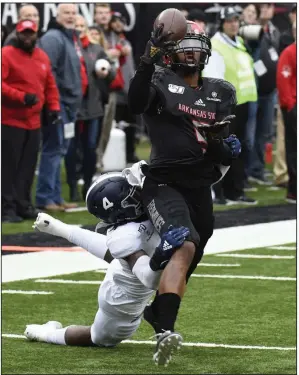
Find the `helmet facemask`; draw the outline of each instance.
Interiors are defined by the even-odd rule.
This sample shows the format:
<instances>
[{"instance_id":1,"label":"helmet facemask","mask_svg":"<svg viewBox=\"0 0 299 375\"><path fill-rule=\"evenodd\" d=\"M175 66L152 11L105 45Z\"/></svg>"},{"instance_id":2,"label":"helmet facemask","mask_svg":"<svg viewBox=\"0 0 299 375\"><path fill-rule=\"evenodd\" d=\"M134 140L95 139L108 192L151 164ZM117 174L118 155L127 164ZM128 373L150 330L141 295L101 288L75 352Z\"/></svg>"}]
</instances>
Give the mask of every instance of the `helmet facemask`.
<instances>
[{"instance_id":1,"label":"helmet facemask","mask_svg":"<svg viewBox=\"0 0 299 375\"><path fill-rule=\"evenodd\" d=\"M207 64L211 55L211 44L210 40L198 26L192 22L188 21L188 27L186 36L173 47L167 51L166 55L166 59L168 63L173 70L182 69L187 73L189 72L192 73L203 70L205 65Z\"/></svg>"}]
</instances>

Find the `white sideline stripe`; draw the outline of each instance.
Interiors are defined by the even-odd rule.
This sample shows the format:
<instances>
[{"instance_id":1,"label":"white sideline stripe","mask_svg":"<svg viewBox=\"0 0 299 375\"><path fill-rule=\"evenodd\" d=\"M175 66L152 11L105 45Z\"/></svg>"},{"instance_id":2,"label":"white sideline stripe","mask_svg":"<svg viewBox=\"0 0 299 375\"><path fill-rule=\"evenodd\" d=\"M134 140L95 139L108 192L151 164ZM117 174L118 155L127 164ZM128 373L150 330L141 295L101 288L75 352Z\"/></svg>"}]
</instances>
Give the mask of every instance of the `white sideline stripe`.
<instances>
[{"instance_id":1,"label":"white sideline stripe","mask_svg":"<svg viewBox=\"0 0 299 375\"><path fill-rule=\"evenodd\" d=\"M195 277L210 278L232 279L240 279L265 280L284 281L296 281L296 278L286 277L279 277L261 276L233 275L223 275L203 274L192 274L191 277Z\"/></svg>"},{"instance_id":2,"label":"white sideline stripe","mask_svg":"<svg viewBox=\"0 0 299 375\"><path fill-rule=\"evenodd\" d=\"M221 257L229 257L244 258L263 259L293 259L296 257L294 256L287 256L269 255L261 255L243 254L219 254L214 256Z\"/></svg>"},{"instance_id":3,"label":"white sideline stripe","mask_svg":"<svg viewBox=\"0 0 299 375\"><path fill-rule=\"evenodd\" d=\"M239 264L224 264L208 263L200 263L196 266L199 267L199 266L210 267L238 267L241 265Z\"/></svg>"},{"instance_id":4,"label":"white sideline stripe","mask_svg":"<svg viewBox=\"0 0 299 375\"><path fill-rule=\"evenodd\" d=\"M13 290L2 290L2 294L16 294L39 295L45 295L54 294L54 292L38 291L31 291Z\"/></svg>"},{"instance_id":5,"label":"white sideline stripe","mask_svg":"<svg viewBox=\"0 0 299 375\"><path fill-rule=\"evenodd\" d=\"M14 281L25 280L39 278L44 278L81 272L93 271L103 267L107 268L108 264L104 261L87 252L73 252L48 251L44 252L39 252L23 254L13 254L2 257L2 283ZM265 247L283 245L296 242L296 219L276 222L250 225L220 229L216 229L213 235L209 240L205 250L205 255L228 252L239 250L258 248Z\"/></svg>"},{"instance_id":6,"label":"white sideline stripe","mask_svg":"<svg viewBox=\"0 0 299 375\"><path fill-rule=\"evenodd\" d=\"M288 351L292 350L292 351L296 350L296 347L275 347L261 346L239 345L220 344L212 343L197 343L187 342L182 344L183 346L190 347L205 347L218 348L241 349L246 349L267 350L271 350ZM135 344L152 345L156 345L156 341L142 340L125 340L121 342L123 343L121 344ZM2 337L11 338L22 339L27 338L23 335L11 334L2 334Z\"/></svg>"},{"instance_id":7,"label":"white sideline stripe","mask_svg":"<svg viewBox=\"0 0 299 375\"><path fill-rule=\"evenodd\" d=\"M270 246L272 247L268 247L268 249L279 250L296 250L296 246Z\"/></svg>"},{"instance_id":8,"label":"white sideline stripe","mask_svg":"<svg viewBox=\"0 0 299 375\"><path fill-rule=\"evenodd\" d=\"M34 281L40 283L53 283L70 284L92 284L99 285L103 282L100 281L96 281L80 280L79 281L75 280L57 279L38 279Z\"/></svg>"},{"instance_id":9,"label":"white sideline stripe","mask_svg":"<svg viewBox=\"0 0 299 375\"><path fill-rule=\"evenodd\" d=\"M257 276L237 275L223 275L205 274L192 274L191 277L195 277L200 278L198 277L207 278L214 278L233 279L247 279L266 280L291 281L295 281L296 279L297 278L286 277L282 277L262 276ZM106 274L106 270L98 270L95 272Z\"/></svg>"}]
</instances>

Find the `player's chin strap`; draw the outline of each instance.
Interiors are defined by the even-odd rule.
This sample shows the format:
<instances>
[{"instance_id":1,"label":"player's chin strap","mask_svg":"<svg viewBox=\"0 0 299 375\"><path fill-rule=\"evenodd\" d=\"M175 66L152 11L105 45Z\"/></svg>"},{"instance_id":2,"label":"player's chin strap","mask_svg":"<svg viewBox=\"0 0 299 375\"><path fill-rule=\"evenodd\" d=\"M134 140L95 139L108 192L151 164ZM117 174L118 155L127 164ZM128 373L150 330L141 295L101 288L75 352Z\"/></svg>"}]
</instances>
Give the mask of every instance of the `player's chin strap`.
<instances>
[{"instance_id":1,"label":"player's chin strap","mask_svg":"<svg viewBox=\"0 0 299 375\"><path fill-rule=\"evenodd\" d=\"M125 177L128 182L131 186L137 186L141 188L143 187L143 182L144 184L145 177L141 169L142 165L146 165L147 164L143 159L139 162L134 164L129 168L125 168L122 172L123 177Z\"/></svg>"}]
</instances>

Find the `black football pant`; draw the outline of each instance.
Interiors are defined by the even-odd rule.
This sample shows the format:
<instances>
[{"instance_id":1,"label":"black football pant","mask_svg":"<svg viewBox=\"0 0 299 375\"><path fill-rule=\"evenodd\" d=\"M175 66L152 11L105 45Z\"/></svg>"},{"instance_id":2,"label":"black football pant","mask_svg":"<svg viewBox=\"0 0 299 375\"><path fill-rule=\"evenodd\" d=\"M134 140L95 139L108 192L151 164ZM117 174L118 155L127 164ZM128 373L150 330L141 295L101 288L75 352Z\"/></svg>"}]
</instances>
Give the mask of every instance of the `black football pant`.
<instances>
[{"instance_id":1,"label":"black football pant","mask_svg":"<svg viewBox=\"0 0 299 375\"><path fill-rule=\"evenodd\" d=\"M230 168L224 178L219 183L214 186L214 190L217 198L221 198L223 196L228 199L236 199L244 194L245 168L245 164L248 159L249 155L249 150L245 141L246 129L246 124L248 119L249 111L249 103L245 103L237 106L235 112L236 117L230 125L229 130L229 134L235 134L241 142L242 148L241 154L238 158L233 160Z\"/></svg>"},{"instance_id":2,"label":"black football pant","mask_svg":"<svg viewBox=\"0 0 299 375\"><path fill-rule=\"evenodd\" d=\"M2 155L2 181L1 185L2 191L2 216L8 215L18 214L22 215L31 205L31 190L34 178L34 175L37 162L40 143L40 129L32 130L28 130L2 124L1 139Z\"/></svg>"},{"instance_id":3,"label":"black football pant","mask_svg":"<svg viewBox=\"0 0 299 375\"><path fill-rule=\"evenodd\" d=\"M286 159L289 178L288 187L288 193L297 198L297 111L294 109L290 112L285 109L282 109L283 118L284 120L285 136Z\"/></svg>"},{"instance_id":4,"label":"black football pant","mask_svg":"<svg viewBox=\"0 0 299 375\"><path fill-rule=\"evenodd\" d=\"M142 191L142 198L143 204L150 219L161 237L167 231L170 225L177 227L182 226L186 227L190 230L190 234L187 240L193 242L196 248L196 252L192 263L188 272L187 280L200 261L202 257L204 249L209 238L212 236L214 224L213 208L210 187L191 188L179 187L176 185L161 184L146 177Z\"/></svg>"}]
</instances>

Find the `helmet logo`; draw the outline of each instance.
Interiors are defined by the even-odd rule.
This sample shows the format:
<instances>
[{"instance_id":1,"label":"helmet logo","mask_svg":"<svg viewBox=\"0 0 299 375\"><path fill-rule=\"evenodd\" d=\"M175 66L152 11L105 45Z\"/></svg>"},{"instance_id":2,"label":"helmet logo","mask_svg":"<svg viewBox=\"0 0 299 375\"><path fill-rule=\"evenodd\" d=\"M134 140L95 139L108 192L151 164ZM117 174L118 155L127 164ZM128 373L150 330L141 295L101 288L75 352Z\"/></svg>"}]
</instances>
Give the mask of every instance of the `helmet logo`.
<instances>
[{"instance_id":1,"label":"helmet logo","mask_svg":"<svg viewBox=\"0 0 299 375\"><path fill-rule=\"evenodd\" d=\"M107 197L104 197L103 200L103 207L106 211L107 210L115 205L114 204L114 203L109 201Z\"/></svg>"}]
</instances>

